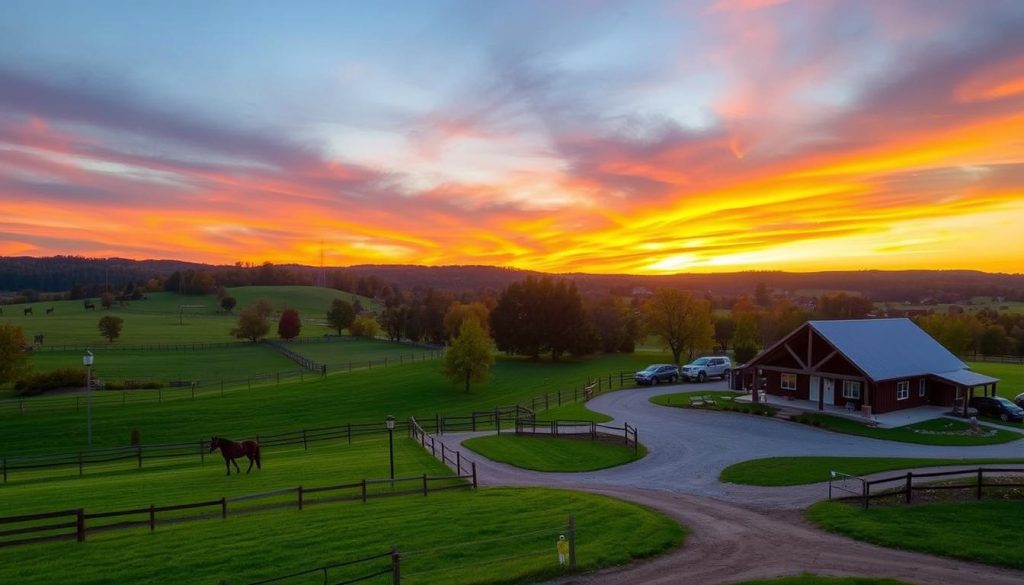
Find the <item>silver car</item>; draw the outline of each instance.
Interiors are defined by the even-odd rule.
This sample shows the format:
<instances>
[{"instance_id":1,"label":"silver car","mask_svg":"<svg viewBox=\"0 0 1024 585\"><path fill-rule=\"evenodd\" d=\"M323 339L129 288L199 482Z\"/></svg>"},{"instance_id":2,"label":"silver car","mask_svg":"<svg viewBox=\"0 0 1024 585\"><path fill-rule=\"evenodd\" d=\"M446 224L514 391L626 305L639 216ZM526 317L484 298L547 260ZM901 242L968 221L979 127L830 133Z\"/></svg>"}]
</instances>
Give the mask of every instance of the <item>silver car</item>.
<instances>
[{"instance_id":1,"label":"silver car","mask_svg":"<svg viewBox=\"0 0 1024 585\"><path fill-rule=\"evenodd\" d=\"M710 377L721 377L722 380L727 379L731 371L731 362L729 358L725 356L712 356L699 358L681 368L680 371L683 378L692 381L703 382Z\"/></svg>"}]
</instances>

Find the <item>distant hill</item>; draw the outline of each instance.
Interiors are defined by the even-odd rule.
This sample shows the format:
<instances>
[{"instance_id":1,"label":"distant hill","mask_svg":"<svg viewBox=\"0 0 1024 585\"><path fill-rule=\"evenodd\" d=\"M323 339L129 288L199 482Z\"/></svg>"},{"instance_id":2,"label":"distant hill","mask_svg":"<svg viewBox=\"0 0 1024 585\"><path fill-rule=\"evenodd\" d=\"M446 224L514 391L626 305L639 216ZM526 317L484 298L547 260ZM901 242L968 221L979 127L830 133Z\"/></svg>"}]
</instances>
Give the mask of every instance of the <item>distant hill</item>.
<instances>
[{"instance_id":1,"label":"distant hill","mask_svg":"<svg viewBox=\"0 0 1024 585\"><path fill-rule=\"evenodd\" d=\"M887 271L868 270L801 273L762 271L708 274L640 275L570 273L556 276L572 279L584 295L613 293L628 296L667 285L717 296L734 296L751 293L760 282L771 289L814 296L822 291L850 291L863 293L877 301L896 301L930 299L945 303L975 296L992 296L1024 301L1024 274L997 274L965 270L938 271L930 270ZM175 271L207 271L224 278L248 271L274 272L266 267L242 268L166 260L93 259L60 256L48 258L12 257L0 258L0 290L16 291L28 288L43 292L68 291L73 284L109 284L116 287L131 281L140 282L155 276L166 277ZM327 283L350 283L372 280L403 290L434 288L458 294L478 295L497 291L530 275L543 275L539 272L487 266L358 265L325 270ZM301 265L277 265L276 268L314 283L322 269ZM339 285L344 291L353 288Z\"/></svg>"}]
</instances>

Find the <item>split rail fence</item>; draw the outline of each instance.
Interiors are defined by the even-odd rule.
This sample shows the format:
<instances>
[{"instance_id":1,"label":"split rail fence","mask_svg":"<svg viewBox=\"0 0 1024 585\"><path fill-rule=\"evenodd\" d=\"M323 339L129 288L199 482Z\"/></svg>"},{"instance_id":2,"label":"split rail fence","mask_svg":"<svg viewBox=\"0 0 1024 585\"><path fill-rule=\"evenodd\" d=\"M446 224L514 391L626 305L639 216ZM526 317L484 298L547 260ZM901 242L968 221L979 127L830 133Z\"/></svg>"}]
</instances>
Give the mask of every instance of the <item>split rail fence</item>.
<instances>
[{"instance_id":1,"label":"split rail fence","mask_svg":"<svg viewBox=\"0 0 1024 585\"><path fill-rule=\"evenodd\" d=\"M918 473L908 472L904 474L873 480L869 480L836 472L830 473L829 490L829 499L832 499L833 488L850 494L844 499L858 499L866 510L872 500L883 498L902 500L906 505L913 502L915 492L955 490L973 490L975 499L981 500L986 489L1024 488L1024 468L979 468L934 472ZM986 475L990 480L994 477L1012 477L1018 479L1008 482L986 481ZM947 483L936 483L935 479L947 478L954 480ZM853 486L859 483L859 495ZM875 486L892 486L897 483L899 487L884 487L879 488Z\"/></svg>"},{"instance_id":2,"label":"split rail fence","mask_svg":"<svg viewBox=\"0 0 1024 585\"><path fill-rule=\"evenodd\" d=\"M0 526L14 524L15 528L0 530L0 547L73 538L80 542L85 541L88 530L128 528L148 525L150 531L155 531L159 514L186 510L215 508L214 511L196 516L164 518L168 523L216 517L228 518L229 504L269 498L279 498L292 494L298 510L316 501L311 495L333 494L321 502L356 501L365 502L372 498L421 494L426 497L431 492L475 488L477 484L475 465L464 474L431 477L426 475L389 479L364 479L358 482L312 487L296 486L264 492L197 502L88 513L83 508L51 512L5 517L0 517ZM88 527L89 521L112 518L121 519L114 523L100 523ZM40 523L51 519L62 519L55 523ZM278 502L263 507L279 507L282 502ZM20 537L11 541L10 537Z\"/></svg>"}]
</instances>

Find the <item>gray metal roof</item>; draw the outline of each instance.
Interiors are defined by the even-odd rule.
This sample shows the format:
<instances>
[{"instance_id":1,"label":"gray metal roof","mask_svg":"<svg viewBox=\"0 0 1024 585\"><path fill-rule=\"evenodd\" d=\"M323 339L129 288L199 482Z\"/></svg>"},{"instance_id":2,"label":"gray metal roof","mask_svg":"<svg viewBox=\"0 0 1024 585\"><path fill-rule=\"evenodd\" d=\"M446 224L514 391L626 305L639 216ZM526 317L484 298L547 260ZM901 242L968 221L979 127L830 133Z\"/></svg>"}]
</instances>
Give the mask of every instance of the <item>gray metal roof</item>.
<instances>
[{"instance_id":1,"label":"gray metal roof","mask_svg":"<svg viewBox=\"0 0 1024 585\"><path fill-rule=\"evenodd\" d=\"M960 360L910 320L906 318L888 319L837 320L833 321L810 321L809 325L873 380L878 381L922 375L966 371L968 366Z\"/></svg>"},{"instance_id":2,"label":"gray metal roof","mask_svg":"<svg viewBox=\"0 0 1024 585\"><path fill-rule=\"evenodd\" d=\"M954 383L955 384L968 387L996 383L999 379L984 375L968 370L956 370L956 371L936 373L934 375L938 377Z\"/></svg>"}]
</instances>

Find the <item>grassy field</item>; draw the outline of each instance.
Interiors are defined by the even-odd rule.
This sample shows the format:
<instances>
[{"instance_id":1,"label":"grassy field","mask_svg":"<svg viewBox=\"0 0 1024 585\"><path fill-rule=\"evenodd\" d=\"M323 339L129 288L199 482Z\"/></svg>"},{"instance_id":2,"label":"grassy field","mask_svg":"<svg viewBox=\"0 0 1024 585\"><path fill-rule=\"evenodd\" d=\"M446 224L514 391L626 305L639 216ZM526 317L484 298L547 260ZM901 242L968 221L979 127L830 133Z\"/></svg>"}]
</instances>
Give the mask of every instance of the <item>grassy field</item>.
<instances>
[{"instance_id":1,"label":"grassy field","mask_svg":"<svg viewBox=\"0 0 1024 585\"><path fill-rule=\"evenodd\" d=\"M248 460L243 457L238 460L243 474L227 476L220 452L206 455L204 464L197 453L194 457L145 460L141 471L132 460L85 467L85 476L79 477L77 467L71 466L61 472L53 469L16 471L10 473L9 483L0 486L0 509L28 513L43 512L58 509L83 507L90 512L137 508L150 505L170 505L245 495L302 485L312 487L386 478L390 475L387 435L357 437L351 446L344 439L310 444L306 452L301 444L264 449L262 453L263 468L246 475ZM395 477L412 477L426 473L432 476L445 476L454 474L404 434L395 438ZM294 502L294 494L281 499Z\"/></svg>"},{"instance_id":2,"label":"grassy field","mask_svg":"<svg viewBox=\"0 0 1024 585\"><path fill-rule=\"evenodd\" d=\"M597 470L625 464L641 458L647 453L641 444L638 454L631 448L619 443L581 439L571 439L547 437L532 437L509 435L492 435L469 439L463 443L464 446L483 455L489 459L526 469L548 472L577 472Z\"/></svg>"},{"instance_id":3,"label":"grassy field","mask_svg":"<svg viewBox=\"0 0 1024 585\"><path fill-rule=\"evenodd\" d=\"M994 436L980 437L957 435L938 435L913 432L916 430L956 432L966 430L971 426L966 422L949 419L935 419L906 426L887 429L869 427L857 421L818 413L803 413L799 419L812 422L817 421L820 427L837 432L901 442L937 445L974 445L997 444L1020 440L1024 435L1011 431L997 430Z\"/></svg>"},{"instance_id":4,"label":"grassy field","mask_svg":"<svg viewBox=\"0 0 1024 585\"><path fill-rule=\"evenodd\" d=\"M386 358L390 365L398 365L414 361L419 361L425 358L430 359L438 355L438 350L414 345L376 340L342 337L336 341L321 343L306 343L288 344L289 348L303 356L328 366L329 372L346 371L350 368L368 368L368 362L374 362L373 367L378 367L380 362Z\"/></svg>"},{"instance_id":5,"label":"grassy field","mask_svg":"<svg viewBox=\"0 0 1024 585\"><path fill-rule=\"evenodd\" d=\"M356 422L379 421L389 414L399 417L466 414L528 399L544 388L580 386L586 379L614 372L631 371L665 356L639 353L599 356L585 360L556 363L498 357L489 382L478 385L469 393L442 376L437 360L394 367L357 371L309 381L239 390L199 399L128 405L106 404L93 408L93 433L95 446L120 446L128 444L132 427L140 428L145 443L196 440L213 435L244 436ZM0 430L0 444L5 454L75 450L85 446L85 413L70 409L29 411L23 415L5 414Z\"/></svg>"},{"instance_id":6,"label":"grassy field","mask_svg":"<svg viewBox=\"0 0 1024 585\"><path fill-rule=\"evenodd\" d=\"M906 585L905 582L885 578L867 577L832 577L809 574L803 574L798 576L790 576L764 580L747 581L736 585Z\"/></svg>"},{"instance_id":7,"label":"grassy field","mask_svg":"<svg viewBox=\"0 0 1024 585\"><path fill-rule=\"evenodd\" d=\"M168 292L150 293L145 300L132 301L121 307L116 305L108 310L101 308L98 299L92 299L96 310L86 310L82 301L61 301L4 306L0 322L22 326L29 339L43 333L45 346L78 345L99 345L108 343L98 332L97 325L99 318L110 313L125 319L121 337L113 343L122 345L214 342L233 341L229 331L237 324L237 311L261 298L268 298L277 310L283 307L296 308L305 321L302 336L319 336L332 331L318 323L324 321L331 301L335 298L351 300L353 295L332 289L312 287L281 286L277 287L245 287L228 289L229 294L237 298L238 304L232 314L221 313L219 303L215 296L183 296ZM365 309L375 308L376 302L357 296ZM186 309L179 319L180 305L199 305L203 307ZM25 316L23 308L33 308L33 315ZM45 314L47 308L55 309L52 315Z\"/></svg>"},{"instance_id":8,"label":"grassy field","mask_svg":"<svg viewBox=\"0 0 1024 585\"><path fill-rule=\"evenodd\" d=\"M720 481L728 483L762 486L785 486L809 484L827 481L831 469L850 475L864 475L886 471L950 465L973 465L1007 463L1024 463L1024 459L938 459L916 458L850 457L772 457L741 462L725 468L720 475Z\"/></svg>"},{"instance_id":9,"label":"grassy field","mask_svg":"<svg viewBox=\"0 0 1024 585\"><path fill-rule=\"evenodd\" d=\"M584 570L619 564L658 553L681 543L686 531L666 517L638 506L599 496L559 490L501 488L371 500L367 503L318 504L301 511L286 509L241 515L227 518L160 526L151 534L144 528L90 534L86 543L62 542L5 549L0 569L0 582L36 585L65 582L85 584L116 583L215 583L240 584L388 551L394 544L402 554L402 582L412 584L515 583L559 575L553 543L563 533L569 513L576 516L578 566ZM337 570L331 573L332 583L356 575ZM310 581L295 580L288 583L321 583L322 576L314 575Z\"/></svg>"},{"instance_id":10,"label":"grassy field","mask_svg":"<svg viewBox=\"0 0 1024 585\"><path fill-rule=\"evenodd\" d=\"M806 513L808 519L826 530L887 547L912 550L971 561L1020 569L1024 568L1024 558L1021 554L1021 538L1020 519L1024 513L1024 501L982 501L887 507L874 507L867 510L848 504L833 502L822 502L814 505Z\"/></svg>"}]
</instances>

